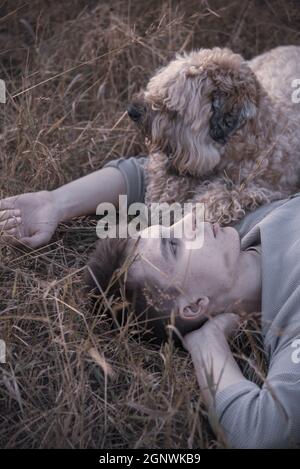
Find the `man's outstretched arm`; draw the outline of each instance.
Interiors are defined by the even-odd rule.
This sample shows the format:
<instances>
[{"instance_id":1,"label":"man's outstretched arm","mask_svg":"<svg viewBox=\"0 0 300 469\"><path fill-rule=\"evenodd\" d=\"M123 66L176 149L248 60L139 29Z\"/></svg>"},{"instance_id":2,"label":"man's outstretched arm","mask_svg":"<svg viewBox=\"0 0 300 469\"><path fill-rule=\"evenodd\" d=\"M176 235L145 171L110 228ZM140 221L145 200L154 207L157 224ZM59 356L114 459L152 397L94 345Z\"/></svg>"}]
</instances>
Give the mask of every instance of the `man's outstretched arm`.
<instances>
[{"instance_id":1,"label":"man's outstretched arm","mask_svg":"<svg viewBox=\"0 0 300 469\"><path fill-rule=\"evenodd\" d=\"M118 198L120 194L126 194L127 189L124 178L121 173L117 168L109 167L101 169L76 180L69 183L51 192L55 204L58 208L59 216L59 221L66 221L76 217L84 215L95 214L98 204L102 202L108 202L118 207Z\"/></svg>"},{"instance_id":2,"label":"man's outstretched arm","mask_svg":"<svg viewBox=\"0 0 300 469\"><path fill-rule=\"evenodd\" d=\"M66 221L74 217L96 213L96 206L102 202L109 202L117 206L119 194L127 194L127 186L124 178L120 170L114 167L106 167L65 185L53 191L43 191L18 195L0 200L0 237L12 239L16 238L29 247L35 248L49 242L59 222Z\"/></svg>"}]
</instances>

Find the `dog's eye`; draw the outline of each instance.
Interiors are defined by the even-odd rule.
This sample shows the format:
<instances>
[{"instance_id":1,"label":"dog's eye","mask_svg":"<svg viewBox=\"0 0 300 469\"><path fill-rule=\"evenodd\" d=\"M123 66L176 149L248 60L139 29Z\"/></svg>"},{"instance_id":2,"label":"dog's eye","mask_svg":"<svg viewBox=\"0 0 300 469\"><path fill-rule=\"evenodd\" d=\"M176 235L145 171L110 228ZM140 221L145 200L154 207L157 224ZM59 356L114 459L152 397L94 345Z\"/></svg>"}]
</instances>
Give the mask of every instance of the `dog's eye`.
<instances>
[{"instance_id":1,"label":"dog's eye","mask_svg":"<svg viewBox=\"0 0 300 469\"><path fill-rule=\"evenodd\" d=\"M212 107L213 111L217 111L220 110L221 106L221 100L220 96L219 96L214 93L212 96Z\"/></svg>"},{"instance_id":2,"label":"dog's eye","mask_svg":"<svg viewBox=\"0 0 300 469\"><path fill-rule=\"evenodd\" d=\"M235 122L235 117L230 114L226 114L224 117L224 123L226 127L230 128L234 126Z\"/></svg>"}]
</instances>

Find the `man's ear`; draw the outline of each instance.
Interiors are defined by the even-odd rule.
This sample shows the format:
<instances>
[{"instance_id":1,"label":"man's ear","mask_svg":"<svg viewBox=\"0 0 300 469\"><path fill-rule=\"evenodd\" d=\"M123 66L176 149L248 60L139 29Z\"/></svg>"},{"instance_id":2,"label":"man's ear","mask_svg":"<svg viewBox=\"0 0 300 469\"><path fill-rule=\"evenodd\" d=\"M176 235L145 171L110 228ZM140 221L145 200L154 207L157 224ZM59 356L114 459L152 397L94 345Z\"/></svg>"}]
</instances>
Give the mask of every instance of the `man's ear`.
<instances>
[{"instance_id":1,"label":"man's ear","mask_svg":"<svg viewBox=\"0 0 300 469\"><path fill-rule=\"evenodd\" d=\"M183 298L179 301L179 315L182 319L186 320L190 320L197 319L206 315L208 308L210 300L207 296L201 296L194 302L190 302Z\"/></svg>"},{"instance_id":2,"label":"man's ear","mask_svg":"<svg viewBox=\"0 0 300 469\"><path fill-rule=\"evenodd\" d=\"M247 97L243 97L243 101L238 104L233 104L234 100L234 96L229 96L216 92L212 96L212 115L209 124L210 128L209 133L212 138L219 143L226 144L228 138L246 122L246 120L253 118L256 113L256 106Z\"/></svg>"}]
</instances>

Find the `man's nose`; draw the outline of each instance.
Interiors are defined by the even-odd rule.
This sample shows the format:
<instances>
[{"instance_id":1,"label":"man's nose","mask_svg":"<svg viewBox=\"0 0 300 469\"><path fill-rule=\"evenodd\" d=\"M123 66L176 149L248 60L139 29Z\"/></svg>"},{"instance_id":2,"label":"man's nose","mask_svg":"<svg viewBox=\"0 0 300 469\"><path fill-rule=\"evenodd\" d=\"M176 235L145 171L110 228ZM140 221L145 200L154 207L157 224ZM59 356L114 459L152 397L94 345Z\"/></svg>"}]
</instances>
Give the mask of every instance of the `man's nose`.
<instances>
[{"instance_id":1,"label":"man's nose","mask_svg":"<svg viewBox=\"0 0 300 469\"><path fill-rule=\"evenodd\" d=\"M131 104L130 104L127 109L127 112L130 118L135 122L139 120L141 116L141 112L139 110L135 105Z\"/></svg>"}]
</instances>

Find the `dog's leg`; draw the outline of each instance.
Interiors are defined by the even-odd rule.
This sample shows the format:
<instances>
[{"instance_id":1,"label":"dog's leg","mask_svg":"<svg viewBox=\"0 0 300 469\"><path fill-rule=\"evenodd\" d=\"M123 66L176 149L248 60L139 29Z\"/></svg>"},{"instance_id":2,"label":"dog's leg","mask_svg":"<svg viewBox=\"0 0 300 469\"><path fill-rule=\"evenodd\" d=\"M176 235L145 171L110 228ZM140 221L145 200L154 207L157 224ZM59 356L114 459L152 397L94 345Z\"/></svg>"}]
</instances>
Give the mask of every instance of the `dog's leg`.
<instances>
[{"instance_id":1,"label":"dog's leg","mask_svg":"<svg viewBox=\"0 0 300 469\"><path fill-rule=\"evenodd\" d=\"M151 153L150 152L145 170L147 184L147 188L145 196L145 201L148 206L152 203L159 202L165 190L166 180L166 157L161 153Z\"/></svg>"},{"instance_id":2,"label":"dog's leg","mask_svg":"<svg viewBox=\"0 0 300 469\"><path fill-rule=\"evenodd\" d=\"M200 194L196 194L191 201L194 203L205 203L205 220L211 222L218 222L223 225L230 225L241 219L246 213L254 210L262 205L285 197L288 194L284 194L280 191L275 191L258 185L252 184L245 187L241 186L233 186L229 188L225 181L221 179L208 183L204 188L203 184L199 189Z\"/></svg>"},{"instance_id":3,"label":"dog's leg","mask_svg":"<svg viewBox=\"0 0 300 469\"><path fill-rule=\"evenodd\" d=\"M170 204L177 202L182 204L192 197L196 187L196 183L191 182L191 178L170 173L169 168L169 164L167 156L161 152L154 153L150 153L148 162L146 168L146 174L147 188L145 197L145 201L148 206L152 203L166 203Z\"/></svg>"}]
</instances>

